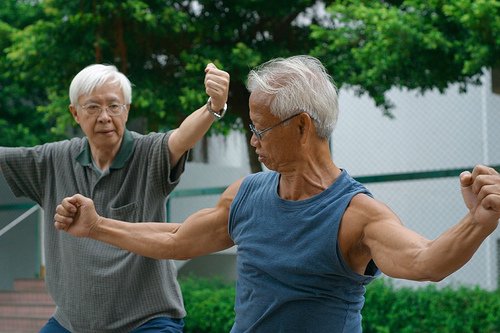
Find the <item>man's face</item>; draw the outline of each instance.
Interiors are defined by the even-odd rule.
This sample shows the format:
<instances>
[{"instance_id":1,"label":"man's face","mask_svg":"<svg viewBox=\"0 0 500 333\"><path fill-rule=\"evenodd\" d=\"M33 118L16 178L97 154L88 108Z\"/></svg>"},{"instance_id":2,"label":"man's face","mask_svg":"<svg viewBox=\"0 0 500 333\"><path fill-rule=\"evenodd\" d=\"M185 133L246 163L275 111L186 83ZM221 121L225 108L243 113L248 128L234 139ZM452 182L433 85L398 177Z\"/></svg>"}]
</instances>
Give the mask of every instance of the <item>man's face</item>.
<instances>
[{"instance_id":1,"label":"man's face","mask_svg":"<svg viewBox=\"0 0 500 333\"><path fill-rule=\"evenodd\" d=\"M105 150L116 148L120 145L123 137L127 120L128 119L129 105L125 105L121 114L113 116L105 109L110 105L115 104L125 104L123 93L118 85L110 85L106 83L96 89L89 95L80 96L78 100L78 105L71 105L70 110L75 120L80 126L82 130L88 138L90 144L92 149ZM90 114L85 108L90 105L95 106L100 106L103 110L94 114Z\"/></svg>"},{"instance_id":2,"label":"man's face","mask_svg":"<svg viewBox=\"0 0 500 333\"><path fill-rule=\"evenodd\" d=\"M299 135L298 131L298 127L294 125L294 120L297 121L296 117L289 120L284 123L279 124L282 120L271 114L269 105L272 97L258 92L254 92L250 95L249 104L251 121L256 131L259 132L272 127L263 133L260 139L254 133L249 143L255 148L259 161L264 164L267 168L280 172L284 172L293 167L296 162L295 152Z\"/></svg>"}]
</instances>

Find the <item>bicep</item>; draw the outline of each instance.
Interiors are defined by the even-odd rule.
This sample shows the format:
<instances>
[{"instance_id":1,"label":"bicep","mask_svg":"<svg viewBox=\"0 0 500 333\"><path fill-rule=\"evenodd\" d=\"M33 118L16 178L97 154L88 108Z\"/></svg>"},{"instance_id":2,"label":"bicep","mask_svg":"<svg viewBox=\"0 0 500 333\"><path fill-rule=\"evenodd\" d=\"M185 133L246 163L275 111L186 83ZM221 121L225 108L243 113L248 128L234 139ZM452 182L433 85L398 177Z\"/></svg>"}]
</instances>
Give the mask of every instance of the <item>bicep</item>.
<instances>
[{"instance_id":1,"label":"bicep","mask_svg":"<svg viewBox=\"0 0 500 333\"><path fill-rule=\"evenodd\" d=\"M190 258L211 253L229 248L234 245L228 233L228 222L230 206L239 187L239 181L229 187L221 196L217 204L214 208L203 209L193 214L186 219L172 236L175 246L176 258Z\"/></svg>"},{"instance_id":2,"label":"bicep","mask_svg":"<svg viewBox=\"0 0 500 333\"><path fill-rule=\"evenodd\" d=\"M376 264L383 273L391 277L411 279L416 277L417 262L421 251L428 247L430 241L426 239L417 233L405 227L397 216L384 204L368 197L363 197L356 210L359 218L363 223L363 231L362 242L369 250L371 256Z\"/></svg>"}]
</instances>

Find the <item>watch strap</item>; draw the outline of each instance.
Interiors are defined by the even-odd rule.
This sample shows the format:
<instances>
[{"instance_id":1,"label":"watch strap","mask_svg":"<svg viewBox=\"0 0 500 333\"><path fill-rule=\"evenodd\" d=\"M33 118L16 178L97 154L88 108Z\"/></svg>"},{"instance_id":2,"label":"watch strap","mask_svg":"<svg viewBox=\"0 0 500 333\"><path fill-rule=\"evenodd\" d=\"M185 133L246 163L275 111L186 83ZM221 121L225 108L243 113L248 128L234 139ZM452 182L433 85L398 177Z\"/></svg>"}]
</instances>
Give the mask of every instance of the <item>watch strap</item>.
<instances>
[{"instance_id":1,"label":"watch strap","mask_svg":"<svg viewBox=\"0 0 500 333\"><path fill-rule=\"evenodd\" d=\"M223 108L220 110L218 112L213 110L211 104L211 97L209 97L206 104L207 108L207 109L217 120L222 118L225 114L227 110L227 103L225 103Z\"/></svg>"}]
</instances>

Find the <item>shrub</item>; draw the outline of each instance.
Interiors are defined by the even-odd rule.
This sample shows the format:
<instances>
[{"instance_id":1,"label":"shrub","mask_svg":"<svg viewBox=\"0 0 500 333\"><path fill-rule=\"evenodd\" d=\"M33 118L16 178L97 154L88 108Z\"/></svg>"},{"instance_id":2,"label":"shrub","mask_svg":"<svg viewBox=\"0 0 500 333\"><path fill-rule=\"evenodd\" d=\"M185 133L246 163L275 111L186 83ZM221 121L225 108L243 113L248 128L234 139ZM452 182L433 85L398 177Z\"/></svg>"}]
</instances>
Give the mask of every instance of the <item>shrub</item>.
<instances>
[{"instance_id":1,"label":"shrub","mask_svg":"<svg viewBox=\"0 0 500 333\"><path fill-rule=\"evenodd\" d=\"M410 288L395 288L388 279L379 279L368 285L365 305L362 311L363 317L363 333L500 333L500 290L493 292L483 290L477 287L447 287L439 289L434 285L414 289ZM234 322L234 310L235 288L233 283L228 283L219 278L212 279L193 277L179 279L182 289L187 312L185 333L220 333L229 332Z\"/></svg>"},{"instance_id":2,"label":"shrub","mask_svg":"<svg viewBox=\"0 0 500 333\"><path fill-rule=\"evenodd\" d=\"M406 288L394 288L387 279L379 279L368 286L365 305L363 311L363 333L423 333L434 332L445 333L449 332L458 333L500 333L500 295L498 291L491 292L475 287L460 287L456 288L448 287L439 289L434 285L429 285L418 289Z\"/></svg>"},{"instance_id":3,"label":"shrub","mask_svg":"<svg viewBox=\"0 0 500 333\"><path fill-rule=\"evenodd\" d=\"M188 277L179 280L182 289L187 315L185 319L185 333L222 333L230 331L234 321L234 309L235 289L234 284L230 284L218 278L209 279L205 278Z\"/></svg>"}]
</instances>

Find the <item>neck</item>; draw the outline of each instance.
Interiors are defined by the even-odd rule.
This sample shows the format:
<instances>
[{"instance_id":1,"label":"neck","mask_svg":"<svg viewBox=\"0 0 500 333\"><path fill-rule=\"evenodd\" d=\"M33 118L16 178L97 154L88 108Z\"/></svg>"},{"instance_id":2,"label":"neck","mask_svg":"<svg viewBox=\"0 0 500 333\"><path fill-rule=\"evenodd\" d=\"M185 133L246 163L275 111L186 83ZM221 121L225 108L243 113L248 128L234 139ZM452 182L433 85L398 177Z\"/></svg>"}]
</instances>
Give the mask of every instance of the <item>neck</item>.
<instances>
[{"instance_id":1,"label":"neck","mask_svg":"<svg viewBox=\"0 0 500 333\"><path fill-rule=\"evenodd\" d=\"M112 147L97 147L90 144L92 157L94 162L100 170L105 170L109 169L117 154L121 145L119 144Z\"/></svg>"},{"instance_id":2,"label":"neck","mask_svg":"<svg viewBox=\"0 0 500 333\"><path fill-rule=\"evenodd\" d=\"M278 191L280 197L286 200L303 200L309 198L322 192L332 185L339 176L341 171L333 162L331 159L327 163L321 164L316 163L312 164L309 163L290 172L286 172L280 173L279 192Z\"/></svg>"}]
</instances>

